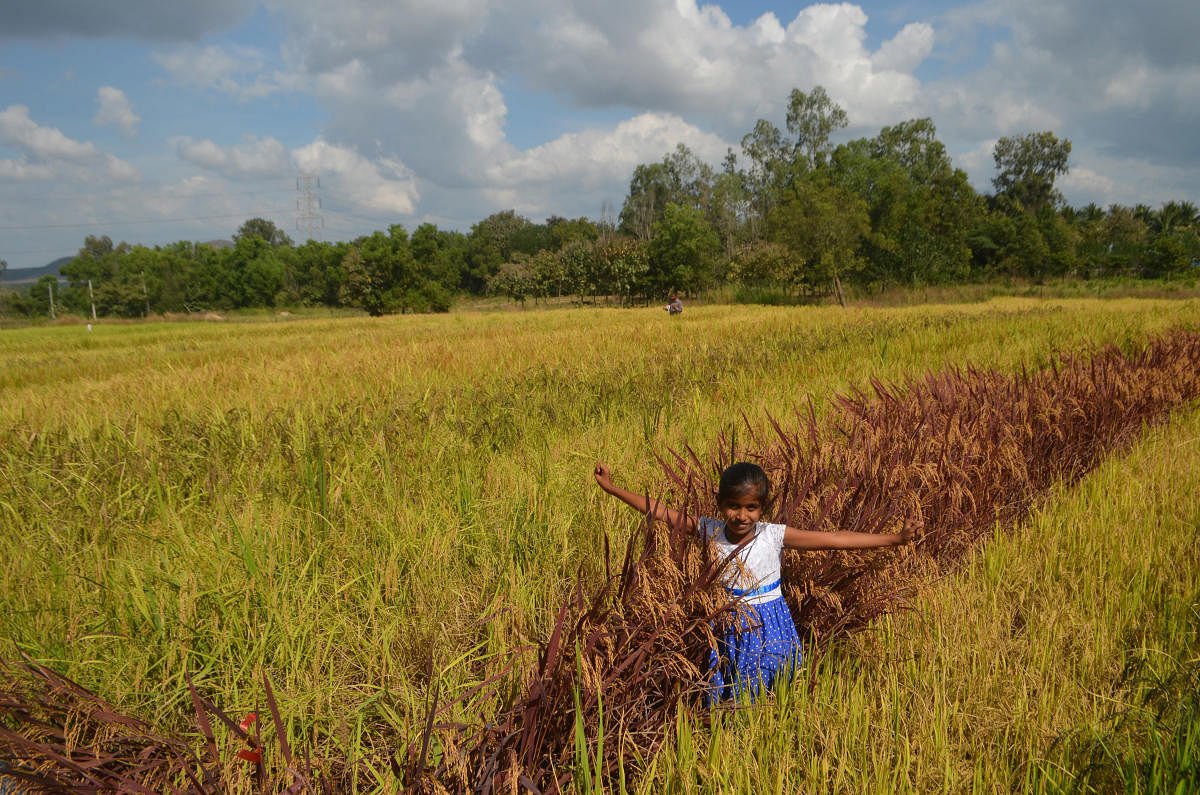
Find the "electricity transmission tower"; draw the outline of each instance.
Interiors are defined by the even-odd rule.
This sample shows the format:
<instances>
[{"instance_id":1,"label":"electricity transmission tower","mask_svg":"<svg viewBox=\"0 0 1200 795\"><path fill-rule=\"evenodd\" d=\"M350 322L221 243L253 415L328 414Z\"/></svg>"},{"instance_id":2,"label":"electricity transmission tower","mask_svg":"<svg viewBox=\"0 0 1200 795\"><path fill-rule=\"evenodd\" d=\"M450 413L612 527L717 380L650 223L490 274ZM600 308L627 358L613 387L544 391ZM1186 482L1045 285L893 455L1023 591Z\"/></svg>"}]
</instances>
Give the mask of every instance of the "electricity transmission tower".
<instances>
[{"instance_id":1,"label":"electricity transmission tower","mask_svg":"<svg viewBox=\"0 0 1200 795\"><path fill-rule=\"evenodd\" d=\"M318 194L320 187L319 176L310 172L302 172L297 178L297 227L301 241L318 240L324 225L323 218L318 211L322 205Z\"/></svg>"}]
</instances>

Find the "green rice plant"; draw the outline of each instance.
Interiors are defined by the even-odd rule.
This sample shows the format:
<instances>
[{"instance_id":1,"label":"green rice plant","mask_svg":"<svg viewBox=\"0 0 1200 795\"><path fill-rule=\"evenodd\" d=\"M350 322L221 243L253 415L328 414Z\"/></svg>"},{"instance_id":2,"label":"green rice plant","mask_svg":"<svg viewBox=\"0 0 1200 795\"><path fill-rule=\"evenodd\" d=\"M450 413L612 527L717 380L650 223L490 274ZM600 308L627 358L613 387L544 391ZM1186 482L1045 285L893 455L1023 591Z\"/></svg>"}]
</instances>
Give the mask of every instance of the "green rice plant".
<instances>
[{"instance_id":1,"label":"green rice plant","mask_svg":"<svg viewBox=\"0 0 1200 795\"><path fill-rule=\"evenodd\" d=\"M689 755L677 754L678 739L662 748L637 791L750 791L747 781L782 779L784 791L837 790L868 792L1120 791L1125 788L1111 766L1088 771L1095 737L1134 771L1150 769L1160 747L1169 748L1196 728L1174 720L1175 705L1187 704L1188 680L1179 664L1198 659L1192 615L1200 587L1200 551L1193 534L1200 515L1192 495L1200 465L1200 415L1193 408L1155 429L1124 454L1110 457L1073 487L1059 489L1011 533L998 534L968 554L958 567L921 586L911 610L882 616L867 630L828 645L800 686L788 690L788 710L771 700L762 701L734 740L701 729L688 737ZM1159 715L1149 706L1139 681L1173 685L1160 691L1171 708ZM1187 776L1168 777L1142 791L1189 791ZM743 748L782 743L779 755L748 758ZM1143 658L1154 664L1154 680L1131 676ZM714 760L711 766L696 766L695 755Z\"/></svg>"},{"instance_id":2,"label":"green rice plant","mask_svg":"<svg viewBox=\"0 0 1200 795\"><path fill-rule=\"evenodd\" d=\"M772 476L778 498L772 520L806 528L888 532L910 513L925 521L918 543L919 552L895 564L886 555L837 552L816 554L784 553L785 589L797 623L822 642L866 625L876 616L900 605L911 590L903 581L917 582L956 560L998 525L1010 525L1052 486L1073 482L1111 450L1126 444L1148 423L1162 421L1171 409L1200 397L1200 335L1177 331L1127 353L1112 346L1088 357L1069 357L1041 370L1012 376L973 370L943 372L894 388L875 382L873 392L835 398L837 414L822 423L811 409L788 430L772 419L768 435L747 424L748 450L734 455L733 439L719 440L707 464L689 450L663 466L676 485L708 498L701 511L713 512L716 477L737 456L755 458Z\"/></svg>"},{"instance_id":3,"label":"green rice plant","mask_svg":"<svg viewBox=\"0 0 1200 795\"><path fill-rule=\"evenodd\" d=\"M604 788L600 784L603 780L604 748L604 722L602 693L597 692L596 736L594 741L595 753L591 752L584 723L584 712L581 704L579 685L574 686L574 740L576 768L574 778L574 783L577 791L587 793L593 792L593 781L602 793ZM577 640L576 645L577 681L583 681L582 654Z\"/></svg>"},{"instance_id":4,"label":"green rice plant","mask_svg":"<svg viewBox=\"0 0 1200 795\"><path fill-rule=\"evenodd\" d=\"M967 363L1007 374L1111 342L1128 349L1174 325L1200 323L1200 305L1193 301L1050 301L1007 299L980 304L888 310L808 308L695 307L671 326L636 310L296 321L288 324L98 326L89 338L78 328L16 330L0 335L0 584L0 654L14 660L22 650L167 733L194 731L195 717L184 674L233 715L262 703L262 674L274 685L290 743L325 758L365 755L381 777L362 768L359 783L386 788L393 775L383 756L423 734L431 661L446 704L496 675L497 693L457 702L445 720L478 726L526 683L537 664L534 654L510 660L512 649L550 636L558 609L577 586L602 580L605 530L620 560L630 523L594 499L583 476L600 456L643 483L664 484L652 457L688 438L698 450L710 449L737 404L756 429L812 400L819 420L833 412L824 396ZM650 761L608 732L630 771ZM444 758L434 737L430 759Z\"/></svg>"},{"instance_id":5,"label":"green rice plant","mask_svg":"<svg viewBox=\"0 0 1200 795\"><path fill-rule=\"evenodd\" d=\"M1029 777L1029 789L1042 792L1096 793L1117 790L1134 793L1151 792L1192 792L1200 783L1200 589L1174 603L1184 607L1179 616L1168 601L1158 613L1159 631L1154 634L1168 639L1167 647L1180 650L1174 654L1162 648L1141 647L1132 649L1112 687L1120 697L1098 725L1069 731L1056 738L1051 748L1053 763L1033 767Z\"/></svg>"},{"instance_id":6,"label":"green rice plant","mask_svg":"<svg viewBox=\"0 0 1200 795\"><path fill-rule=\"evenodd\" d=\"M815 650L906 604L922 579L958 562L964 554L999 525L1012 525L1052 486L1076 479L1148 422L1161 421L1171 409L1200 397L1200 335L1180 331L1151 341L1141 350L1128 353L1112 348L1014 376L970 370L932 375L896 390L876 382L873 394L836 398L839 410L829 426L821 426L811 410L794 432L772 421L775 448L767 447L766 436L748 427L754 456L773 474L780 494L774 520L811 528L885 532L914 512L925 520L916 555L886 567L878 554L785 555L785 596ZM682 579L690 555L705 560L699 580L716 609L706 619L711 622L732 608L720 598L716 566L696 539L670 527L667 569L638 571L654 559L646 555L622 568L619 602L625 603L630 581L654 581L656 611L618 613L609 606L610 573L586 600L581 590L561 611L535 679L502 723L508 733L497 745L518 744L523 750L505 763L501 751L491 751L486 766L469 776L472 783L527 779L540 789L557 790L563 782L548 778L548 759L559 758L570 741L579 752L586 722L579 694L584 668L577 652L573 724L540 710L572 674L556 653L563 631L587 638L585 658L598 671L608 671L609 707L644 723L646 705L655 711L650 722L662 724L676 702L667 699L640 705L644 648L596 655L595 630L584 629L584 616L613 633L665 634L692 651L683 669L665 649L655 653L688 676L682 681L701 691L703 650L712 642L709 627L691 620L697 589L670 585ZM732 438L705 465L690 448L663 466L677 487L678 503L712 511L716 476L739 454ZM472 742L478 757L498 743L487 730ZM663 736L643 734L640 755L652 754ZM654 549L653 527L646 528L645 549ZM603 768L611 782L616 766L611 759ZM597 719L602 690L593 685ZM566 619L578 615L573 628ZM583 781L591 789L590 771Z\"/></svg>"}]
</instances>

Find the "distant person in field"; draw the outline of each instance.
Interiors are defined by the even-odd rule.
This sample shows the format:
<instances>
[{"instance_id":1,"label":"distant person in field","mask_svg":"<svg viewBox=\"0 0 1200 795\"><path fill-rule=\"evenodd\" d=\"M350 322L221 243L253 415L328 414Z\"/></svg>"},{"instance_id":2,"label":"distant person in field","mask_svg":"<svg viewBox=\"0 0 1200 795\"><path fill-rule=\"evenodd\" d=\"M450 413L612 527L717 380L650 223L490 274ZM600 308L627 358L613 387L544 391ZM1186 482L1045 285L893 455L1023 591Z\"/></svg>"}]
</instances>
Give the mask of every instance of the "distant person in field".
<instances>
[{"instance_id":1,"label":"distant person in field","mask_svg":"<svg viewBox=\"0 0 1200 795\"><path fill-rule=\"evenodd\" d=\"M663 308L672 316L682 313L683 309L683 305L682 302L676 293L671 293L669 297L669 303Z\"/></svg>"},{"instance_id":2,"label":"distant person in field","mask_svg":"<svg viewBox=\"0 0 1200 795\"><path fill-rule=\"evenodd\" d=\"M781 552L784 547L800 550L865 549L908 544L919 522L907 521L899 534L814 531L760 521L770 498L770 481L758 465L742 462L730 466L719 476L717 518L693 517L651 501L647 497L613 485L610 469L600 462L593 471L598 486L644 515L652 508L656 519L672 523L681 523L715 546L723 560L736 553L738 559L725 569L726 588L742 605L738 618L720 630L718 647L710 656L711 686L706 697L710 705L747 694L753 702L763 689L790 677L802 660L801 642L781 589Z\"/></svg>"}]
</instances>

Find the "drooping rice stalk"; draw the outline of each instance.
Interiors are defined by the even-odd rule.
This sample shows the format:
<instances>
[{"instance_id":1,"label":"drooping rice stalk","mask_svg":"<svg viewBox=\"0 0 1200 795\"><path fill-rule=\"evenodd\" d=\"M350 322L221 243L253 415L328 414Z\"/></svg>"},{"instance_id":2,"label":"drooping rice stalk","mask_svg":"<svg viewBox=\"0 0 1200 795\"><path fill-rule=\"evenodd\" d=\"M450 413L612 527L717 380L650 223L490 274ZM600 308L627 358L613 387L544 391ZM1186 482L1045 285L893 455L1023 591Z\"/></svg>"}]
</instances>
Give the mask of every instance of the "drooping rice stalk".
<instances>
[{"instance_id":1,"label":"drooping rice stalk","mask_svg":"<svg viewBox=\"0 0 1200 795\"><path fill-rule=\"evenodd\" d=\"M755 459L770 473L777 497L772 520L811 529L889 532L914 513L924 523L914 548L898 552L784 552L785 596L811 651L865 626L878 615L904 607L919 583L958 563L964 553L996 530L1019 521L1051 488L1077 480L1109 452L1131 440L1146 424L1162 421L1171 409L1200 398L1200 335L1180 329L1129 352L1110 346L1090 356L1068 357L1038 371L1009 375L969 369L932 374L897 388L874 382L871 392L836 397L834 415L820 423L812 410L789 426L773 420L767 430L745 427L749 442L740 450L732 437L720 439L707 459L687 448L663 463L675 503L712 516L718 474L734 459ZM571 778L574 726L598 734L601 702L609 722L602 769L609 787L627 766L654 753L678 703L696 704L679 696L702 690L711 623L737 608L722 598L717 568L697 540L676 527L642 529L641 553L585 597L582 587L561 610L525 690L493 725L474 731L457 726L442 739L461 761L453 776L445 765L428 772L447 786L484 791L513 784L556 792ZM561 652L574 644L581 650L578 661ZM569 699L581 693L577 708Z\"/></svg>"},{"instance_id":2,"label":"drooping rice stalk","mask_svg":"<svg viewBox=\"0 0 1200 795\"><path fill-rule=\"evenodd\" d=\"M424 729L391 759L350 755L336 763L295 765L277 716L275 740L263 746L233 719L205 722L219 710L196 694L197 737L205 738L202 752L174 734L160 736L111 707L83 710L78 703L102 703L81 688L60 687L51 671L9 665L0 702L1 741L12 771L40 776L40 784L80 785L79 759L87 759L87 775L110 775L109 786L125 777L153 790L207 791L242 786L311 788L319 778L342 787L372 769L389 770L415 790L561 790L587 765L604 787L633 774L663 741L678 709L698 703L712 623L729 614L715 563L695 540L677 528L642 526L616 568L608 560L595 580L580 573L570 599L560 607L533 664L525 665L519 648L455 698L437 696L433 676ZM1177 406L1200 397L1200 336L1174 331L1133 350L1107 349L1015 375L972 369L952 370L837 398L831 410L744 428L700 455L686 448L665 463L665 500L708 514L716 475L733 458L759 460L771 474L777 496L774 517L798 526L883 533L912 513L922 516L925 526L916 546L899 552L786 554L786 595L811 652L905 603L916 584L945 570L989 533L1019 520L1049 490L1078 477L1108 453ZM337 504L318 442L289 447L309 486L311 542L322 542ZM504 704L489 724L450 718L469 704L485 709L499 697ZM236 553L248 573L263 571L265 554L243 538ZM135 518L145 504L113 497L100 509ZM140 591L131 591L131 609L152 618L162 610ZM170 488L171 472L119 473L133 483L158 478L161 488ZM184 482L227 477L199 460ZM521 671L524 684L511 696L496 690ZM259 429L260 438L238 438L235 445L254 450L272 431ZM255 761L235 757L256 743L269 753ZM579 760L575 746L581 733L590 758ZM277 436L289 439L289 422L281 418ZM232 419L231 433L253 429ZM507 427L500 412L489 427Z\"/></svg>"}]
</instances>

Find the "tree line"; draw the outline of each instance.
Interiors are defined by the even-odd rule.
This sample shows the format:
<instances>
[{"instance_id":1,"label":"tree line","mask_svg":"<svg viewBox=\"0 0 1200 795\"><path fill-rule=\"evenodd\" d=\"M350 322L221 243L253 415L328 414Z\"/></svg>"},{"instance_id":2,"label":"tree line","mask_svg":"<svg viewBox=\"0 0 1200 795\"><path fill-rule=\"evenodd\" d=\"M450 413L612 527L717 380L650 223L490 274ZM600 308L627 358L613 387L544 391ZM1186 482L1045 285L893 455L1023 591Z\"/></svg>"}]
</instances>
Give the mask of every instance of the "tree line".
<instances>
[{"instance_id":1,"label":"tree line","mask_svg":"<svg viewBox=\"0 0 1200 795\"><path fill-rule=\"evenodd\" d=\"M930 118L914 119L883 128L878 135L835 145L831 136L849 124L846 113L818 85L808 94L794 88L789 97L785 130L762 118L716 169L681 144L660 161L636 166L618 218L551 218L538 224L510 209L487 217L464 233L423 223L410 233L399 223L349 242L294 242L268 219L246 220L227 247L184 242L150 248L88 235L77 255L62 268L56 300L68 311L132 317L153 313L300 306L355 307L372 314L448 311L457 296L499 294L520 301L553 297L615 297L624 302L660 299L673 291L694 295L722 284L797 297L836 295L849 283L863 289L1010 278L1170 277L1200 272L1200 215L1191 201L1169 201L1156 210L1147 206L1069 207L1054 183L1068 171L1071 142L1047 131L1001 138L994 147L994 193L981 195L952 164ZM31 315L47 313L54 276L48 276L25 293L0 295L0 311Z\"/></svg>"}]
</instances>

